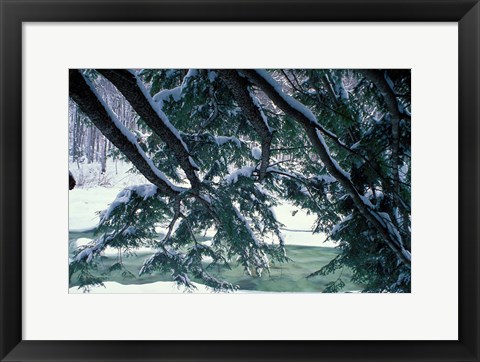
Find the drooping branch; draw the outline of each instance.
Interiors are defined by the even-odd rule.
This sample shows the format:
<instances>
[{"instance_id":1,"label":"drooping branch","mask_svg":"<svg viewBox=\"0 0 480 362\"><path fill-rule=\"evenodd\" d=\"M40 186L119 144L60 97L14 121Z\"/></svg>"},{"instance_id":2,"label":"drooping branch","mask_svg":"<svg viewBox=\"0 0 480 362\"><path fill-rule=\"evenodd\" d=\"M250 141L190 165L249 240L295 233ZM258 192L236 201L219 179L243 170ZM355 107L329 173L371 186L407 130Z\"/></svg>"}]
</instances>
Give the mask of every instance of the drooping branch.
<instances>
[{"instance_id":1,"label":"drooping branch","mask_svg":"<svg viewBox=\"0 0 480 362\"><path fill-rule=\"evenodd\" d=\"M135 138L117 119L95 90L93 85L87 83L87 81L79 71L73 69L69 71L69 95L102 133L105 137L115 145L135 166L150 182L157 186L160 192L165 195L173 197L185 190L172 184L163 173L156 168L138 144Z\"/></svg>"},{"instance_id":2,"label":"drooping branch","mask_svg":"<svg viewBox=\"0 0 480 362\"><path fill-rule=\"evenodd\" d=\"M110 81L123 95L137 113L145 122L162 140L172 152L177 160L180 166L184 171L194 191L198 191L200 185L200 181L195 172L199 170L190 156L188 148L183 141L179 133L171 123L163 112L156 107L152 98L139 79L133 74L126 70L119 69L115 70L100 69L97 71Z\"/></svg>"},{"instance_id":3,"label":"drooping branch","mask_svg":"<svg viewBox=\"0 0 480 362\"><path fill-rule=\"evenodd\" d=\"M391 118L392 134L392 144L391 165L393 174L394 186L394 200L397 207L402 213L405 219L407 216L401 203L400 196L400 184L399 169L400 165L399 154L400 137L399 126L400 121L405 115L400 111L396 95L392 87L394 86L388 82L384 73L381 70L367 69L362 71L363 75L373 83L380 93Z\"/></svg>"},{"instance_id":4,"label":"drooping branch","mask_svg":"<svg viewBox=\"0 0 480 362\"><path fill-rule=\"evenodd\" d=\"M332 157L326 144L319 130L319 124L316 118L310 110L292 97L283 92L280 85L265 71L253 70L241 70L240 73L248 78L256 85L284 112L292 117L303 126L310 141L315 148L327 170L343 187L348 192L357 208L364 217L379 231L386 243L397 256L400 261L409 268L411 263L410 253L405 249L400 235L394 226L381 213L374 211L365 198L357 190L351 180L348 173L344 171Z\"/></svg>"},{"instance_id":5,"label":"drooping branch","mask_svg":"<svg viewBox=\"0 0 480 362\"><path fill-rule=\"evenodd\" d=\"M344 149L355 157L357 157L365 162L365 164L381 178L385 181L381 183L386 190L396 194L395 200L404 216L408 214L408 206L407 208L405 202L401 197L398 188L393 189L390 183L390 179L394 180L398 186L401 182L398 176L395 180L393 177L387 177L381 173L379 165L373 160L371 160L347 145L336 135L318 123L317 127L322 133L322 134L332 140L335 144ZM327 105L319 99L311 97L308 93L301 89L292 82L283 69L281 71L284 77L294 89L304 95L313 99L325 108L348 120L354 121L352 118ZM325 74L322 79L332 98L338 106L338 100L328 77Z\"/></svg>"},{"instance_id":6,"label":"drooping branch","mask_svg":"<svg viewBox=\"0 0 480 362\"><path fill-rule=\"evenodd\" d=\"M255 103L253 96L248 89L248 83L245 78L241 77L236 70L218 70L219 75L223 81L229 88L238 104L242 109L250 122L255 131L261 139L261 163L259 173L259 178L261 182L264 179L270 158L270 148L272 141L273 135L259 105Z\"/></svg>"},{"instance_id":7,"label":"drooping branch","mask_svg":"<svg viewBox=\"0 0 480 362\"><path fill-rule=\"evenodd\" d=\"M388 111L391 115L393 117L400 119L403 117L409 118L407 117L409 116L401 112L399 106L397 102L397 97L391 86L387 81L382 71L373 69L365 69L360 71L364 76L372 82L382 95L384 101Z\"/></svg>"}]
</instances>

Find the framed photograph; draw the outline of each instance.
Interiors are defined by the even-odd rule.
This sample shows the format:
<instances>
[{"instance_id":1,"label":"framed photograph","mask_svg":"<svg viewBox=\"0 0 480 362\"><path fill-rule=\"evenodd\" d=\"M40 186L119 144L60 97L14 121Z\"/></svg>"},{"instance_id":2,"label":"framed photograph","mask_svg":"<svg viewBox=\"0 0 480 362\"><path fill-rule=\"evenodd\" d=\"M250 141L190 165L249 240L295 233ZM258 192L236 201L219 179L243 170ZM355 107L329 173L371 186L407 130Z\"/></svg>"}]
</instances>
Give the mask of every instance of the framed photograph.
<instances>
[{"instance_id":1,"label":"framed photograph","mask_svg":"<svg viewBox=\"0 0 480 362\"><path fill-rule=\"evenodd\" d=\"M2 15L1 44L1 178L0 361L86 360L281 361L309 360L478 361L479 248L478 229L480 10L479 1L303 1L292 3L276 1L102 1L44 1L20 2L0 0Z\"/></svg>"}]
</instances>

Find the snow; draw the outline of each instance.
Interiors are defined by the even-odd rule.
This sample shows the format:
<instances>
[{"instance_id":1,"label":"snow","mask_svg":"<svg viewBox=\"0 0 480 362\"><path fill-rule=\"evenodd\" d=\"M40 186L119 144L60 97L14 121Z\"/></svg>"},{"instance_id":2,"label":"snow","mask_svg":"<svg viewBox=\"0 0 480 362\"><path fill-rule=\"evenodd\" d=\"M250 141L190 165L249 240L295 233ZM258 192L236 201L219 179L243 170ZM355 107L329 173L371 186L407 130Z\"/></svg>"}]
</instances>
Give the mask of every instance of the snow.
<instances>
[{"instance_id":1,"label":"snow","mask_svg":"<svg viewBox=\"0 0 480 362\"><path fill-rule=\"evenodd\" d=\"M266 171L269 172L277 172L281 175L287 176L293 178L298 178L298 175L291 172L289 172L285 170L283 170L275 166L269 166L271 167L267 167Z\"/></svg>"},{"instance_id":2,"label":"snow","mask_svg":"<svg viewBox=\"0 0 480 362\"><path fill-rule=\"evenodd\" d=\"M375 208L374 206L367 197L360 195L360 197L363 203L369 207L373 209Z\"/></svg>"},{"instance_id":3,"label":"snow","mask_svg":"<svg viewBox=\"0 0 480 362\"><path fill-rule=\"evenodd\" d=\"M258 191L263 194L270 197L271 196L272 196L270 192L260 184L256 183L255 186ZM268 172L268 167L267 170Z\"/></svg>"},{"instance_id":4,"label":"snow","mask_svg":"<svg viewBox=\"0 0 480 362\"><path fill-rule=\"evenodd\" d=\"M259 160L261 159L262 151L259 147L254 147L253 149L252 147L251 153L253 158L257 160Z\"/></svg>"},{"instance_id":5,"label":"snow","mask_svg":"<svg viewBox=\"0 0 480 362\"><path fill-rule=\"evenodd\" d=\"M119 169L125 171L115 176L122 181L113 187L109 188L99 186L87 189L74 189L69 192L70 213L70 231L82 229L91 229L98 224L99 217L95 212L106 209L121 189L137 180L139 176L126 172L131 166L125 163ZM287 202L283 202L271 209L279 222L286 226L281 231L281 236L286 245L321 247L332 247L336 246L335 242L326 239L326 235L319 233L314 235L311 231L317 217ZM133 284L125 285L110 281L104 283L106 288L100 286L92 287L90 292L94 294L99 293L116 293L120 294L137 293L184 293L186 289L177 286L174 282L157 282L145 284ZM118 249L107 246L101 254L110 257L117 257ZM213 291L202 284L192 283L198 288L191 292L195 293L209 293ZM75 241L76 247L88 245L95 240L82 237ZM148 247L141 247L135 252L154 254L155 250ZM73 287L68 292L72 294L82 294L83 290ZM216 230L212 228L207 231L206 236L211 237L215 236ZM84 252L92 257L94 252L91 248ZM140 188L143 192L148 195L148 187ZM252 291L237 291L234 293L252 293ZM212 240L206 240L204 245L210 245ZM132 226L124 231L132 232ZM291 214L296 211L295 216ZM201 196L208 197L206 194Z\"/></svg>"},{"instance_id":6,"label":"snow","mask_svg":"<svg viewBox=\"0 0 480 362\"><path fill-rule=\"evenodd\" d=\"M109 158L106 161L106 168L104 173L101 172L101 166L99 162L91 163L79 163L73 162L69 163L69 171L73 176L75 178L76 184L75 188L87 188L100 185L103 186L108 187L119 184L128 178L128 182L133 181L132 184L139 183L145 183L147 180L142 174L130 172L133 166L130 162L125 162L122 160L113 160Z\"/></svg>"},{"instance_id":7,"label":"snow","mask_svg":"<svg viewBox=\"0 0 480 362\"><path fill-rule=\"evenodd\" d=\"M130 201L132 193L132 191L128 189L124 189L119 193L115 199L103 213L102 211L101 217L101 221L109 219L112 212L116 209L122 205L126 204Z\"/></svg>"},{"instance_id":8,"label":"snow","mask_svg":"<svg viewBox=\"0 0 480 362\"><path fill-rule=\"evenodd\" d=\"M235 107L233 110L229 109L227 111L227 115L230 117L234 117L241 113L242 111L240 107Z\"/></svg>"},{"instance_id":9,"label":"snow","mask_svg":"<svg viewBox=\"0 0 480 362\"><path fill-rule=\"evenodd\" d=\"M338 97L343 100L346 101L349 99L349 95L344 86L343 83L342 79L340 77L336 77L335 76L334 81L335 92Z\"/></svg>"},{"instance_id":10,"label":"snow","mask_svg":"<svg viewBox=\"0 0 480 362\"><path fill-rule=\"evenodd\" d=\"M268 120L262 109L261 104L257 97L251 92L249 90L249 94L253 102L257 108L265 125L268 130L269 133L272 133L272 131L269 125Z\"/></svg>"},{"instance_id":11,"label":"snow","mask_svg":"<svg viewBox=\"0 0 480 362\"><path fill-rule=\"evenodd\" d=\"M135 75L137 82L138 86L149 103L154 111L156 112L159 118L163 123L172 133L180 142L187 153L189 153L188 147L183 140L178 130L173 126L169 120L168 116L162 110L163 106L163 102L156 103L149 93L145 86L139 77Z\"/></svg>"},{"instance_id":12,"label":"snow","mask_svg":"<svg viewBox=\"0 0 480 362\"><path fill-rule=\"evenodd\" d=\"M80 232L91 230L98 224L99 218L96 212L105 210L108 206L124 188L140 184L144 184L149 181L143 176L129 171L133 166L131 163L122 161L114 161L108 159L106 165L106 172L102 175L100 172L100 166L98 163L86 164L69 163L69 169L77 182L76 188L69 191L69 204L70 208L69 217L69 227L71 231Z\"/></svg>"},{"instance_id":13,"label":"snow","mask_svg":"<svg viewBox=\"0 0 480 362\"><path fill-rule=\"evenodd\" d=\"M122 205L130 202L132 196L135 194L140 197L143 197L143 201L156 195L158 189L155 185L147 184L145 185L141 185L131 186L124 189L119 193L115 199L109 206L101 215L101 220L107 220L110 216L113 211Z\"/></svg>"},{"instance_id":14,"label":"snow","mask_svg":"<svg viewBox=\"0 0 480 362\"><path fill-rule=\"evenodd\" d=\"M260 243L250 226L247 220L246 219L239 211L236 207L233 207L234 210L238 218L238 219L242 221L245 227L249 233L256 246L260 245Z\"/></svg>"},{"instance_id":15,"label":"snow","mask_svg":"<svg viewBox=\"0 0 480 362\"><path fill-rule=\"evenodd\" d=\"M386 224L388 229L390 233L393 233L398 241L399 244L403 247L402 239L397 229L393 224L391 220L390 215L384 212L378 212L378 215L386 221Z\"/></svg>"},{"instance_id":16,"label":"snow","mask_svg":"<svg viewBox=\"0 0 480 362\"><path fill-rule=\"evenodd\" d=\"M399 246L402 253L406 259L411 260L411 256L409 252L405 249L402 239L397 229L393 224L390 217L388 213L382 212L372 212L372 215L385 227L390 235L393 236L393 239L396 240L397 245Z\"/></svg>"},{"instance_id":17,"label":"snow","mask_svg":"<svg viewBox=\"0 0 480 362\"><path fill-rule=\"evenodd\" d=\"M100 186L88 188L75 188L69 192L70 219L69 228L72 232L92 229L99 223L99 216L97 212L107 209L114 199L120 206L127 198L127 194L121 194L126 185L128 192L135 192L142 197L152 197L156 189L155 185L130 185L143 177L127 172L131 166L127 163L119 162L119 172L114 179L116 183L112 188ZM292 245L318 247L333 247L337 244L330 240L326 241L326 235L321 233L313 234L312 229L316 221L316 216L298 208L290 203L284 202L270 209L280 223L286 226L282 228L281 237L286 245ZM182 293L183 289L177 289L174 283L166 283L155 285L133 286L125 286L117 283L107 282L107 287L111 293ZM94 254L103 248L103 242L100 238L98 244L84 250L79 257L88 260L93 258ZM82 237L74 241L77 247L85 246L95 241L91 239ZM118 253L117 249L108 246L102 251L102 255L116 257ZM155 250L149 247L141 247L135 251L154 254ZM92 293L105 293L105 288L93 288ZM206 236L212 237L217 232L214 228L207 232ZM195 292L210 292L203 285ZM123 232L128 234L135 231L133 227L129 227ZM74 288L71 292L76 293L82 292ZM206 195L202 195L206 200L210 198ZM205 244L212 243L208 239ZM74 169L75 165L69 166ZM242 173L238 172L237 177ZM250 228L249 232L254 233Z\"/></svg>"},{"instance_id":18,"label":"snow","mask_svg":"<svg viewBox=\"0 0 480 362\"><path fill-rule=\"evenodd\" d=\"M304 210L297 207L287 202L283 202L283 203L273 207L272 208L278 221L286 226L282 228L282 233L286 245L308 246L323 247L333 247L337 245L334 241L328 240L326 235L322 233L313 234L312 229L316 222L317 216L313 214L309 214Z\"/></svg>"},{"instance_id":19,"label":"snow","mask_svg":"<svg viewBox=\"0 0 480 362\"><path fill-rule=\"evenodd\" d=\"M170 98L177 102L181 99L182 93L181 94L182 88L183 87L179 86L172 89L168 89L162 90L153 96L153 99L156 104L157 102L157 107L162 108L165 101L166 101Z\"/></svg>"},{"instance_id":20,"label":"snow","mask_svg":"<svg viewBox=\"0 0 480 362\"><path fill-rule=\"evenodd\" d=\"M194 69L190 69L183 80L181 85L171 89L165 89L160 91L156 94L152 98L155 103L157 103L157 107L154 107L154 109L158 109L161 111L163 108L164 102L171 98L176 102L180 101L183 95L183 90L187 83L189 78L196 76L198 72ZM138 80L140 78L137 78L137 82Z\"/></svg>"},{"instance_id":21,"label":"snow","mask_svg":"<svg viewBox=\"0 0 480 362\"><path fill-rule=\"evenodd\" d=\"M241 142L238 138L234 137L220 136L215 136L214 138L217 145L220 146L228 142L234 142L237 148L241 148Z\"/></svg>"},{"instance_id":22,"label":"snow","mask_svg":"<svg viewBox=\"0 0 480 362\"><path fill-rule=\"evenodd\" d=\"M401 166L399 174L400 180L403 182L407 182L408 180L408 173L409 169L408 164L407 165L406 163Z\"/></svg>"},{"instance_id":23,"label":"snow","mask_svg":"<svg viewBox=\"0 0 480 362\"><path fill-rule=\"evenodd\" d=\"M144 201L145 200L156 195L158 189L157 186L150 184L143 184L145 185L140 185L131 187L130 189L135 192L138 196L143 197Z\"/></svg>"},{"instance_id":24,"label":"snow","mask_svg":"<svg viewBox=\"0 0 480 362\"><path fill-rule=\"evenodd\" d=\"M329 175L318 175L314 177L316 178L315 179L326 184L328 184L333 183L337 181L333 176Z\"/></svg>"},{"instance_id":25,"label":"snow","mask_svg":"<svg viewBox=\"0 0 480 362\"><path fill-rule=\"evenodd\" d=\"M337 243L329 239L327 240L325 234L321 233L317 233L315 234L311 231L304 230L297 231L290 229L282 229L284 245L305 246L314 247L333 247L337 246Z\"/></svg>"},{"instance_id":26,"label":"snow","mask_svg":"<svg viewBox=\"0 0 480 362\"><path fill-rule=\"evenodd\" d=\"M407 250L403 248L402 249L402 253L406 259L411 260L411 253Z\"/></svg>"},{"instance_id":27,"label":"snow","mask_svg":"<svg viewBox=\"0 0 480 362\"><path fill-rule=\"evenodd\" d=\"M137 228L133 227L134 226L130 226L122 232L122 235L127 236L131 235L135 235L137 232Z\"/></svg>"},{"instance_id":28,"label":"snow","mask_svg":"<svg viewBox=\"0 0 480 362\"><path fill-rule=\"evenodd\" d=\"M382 191L377 189L375 189L375 198L379 199L383 199L384 197L384 195ZM374 197L372 189L368 189L364 196L370 200L371 199Z\"/></svg>"},{"instance_id":29,"label":"snow","mask_svg":"<svg viewBox=\"0 0 480 362\"><path fill-rule=\"evenodd\" d=\"M137 148L138 152L141 156L146 162L154 174L160 179L166 183L168 187L177 192L182 192L186 190L171 183L166 176L159 170L154 165L152 161L145 153L138 143L135 135L131 132L119 121L117 117L113 112L107 105L103 99L98 93L95 87L88 77L83 77L88 85L97 98L99 100L111 119L114 124L127 139ZM148 93L144 96L151 102L151 98ZM136 78L138 83L144 84ZM142 89L146 91L144 87Z\"/></svg>"},{"instance_id":30,"label":"snow","mask_svg":"<svg viewBox=\"0 0 480 362\"><path fill-rule=\"evenodd\" d=\"M86 258L86 262L89 263L92 259L94 255L95 254L102 250L103 246L104 246L104 242L107 237L107 236L101 238L96 240L96 241L93 245L88 247L84 249L79 253L77 255L75 259L75 260L79 261Z\"/></svg>"},{"instance_id":31,"label":"snow","mask_svg":"<svg viewBox=\"0 0 480 362\"><path fill-rule=\"evenodd\" d=\"M331 157L330 151L326 143L324 138L318 129L316 129L316 131L317 137L325 149L332 163L337 170L339 172L343 174L343 176L350 180L350 174L345 171L341 168L336 160Z\"/></svg>"},{"instance_id":32,"label":"snow","mask_svg":"<svg viewBox=\"0 0 480 362\"><path fill-rule=\"evenodd\" d=\"M92 243L93 240L89 238L78 238L75 242L75 246L77 247L86 246L91 243Z\"/></svg>"},{"instance_id":33,"label":"snow","mask_svg":"<svg viewBox=\"0 0 480 362\"><path fill-rule=\"evenodd\" d=\"M131 166L126 163L120 163L119 172L115 180L121 180L111 188L98 186L86 189L78 188L69 191L69 230L73 232L78 232L91 230L99 223L99 216L97 212L107 209L109 205L126 186L132 186L131 183L138 181L139 176L126 172ZM331 241L324 242L327 236L321 233L317 234L313 234L311 230L316 221L316 215L312 214L307 214L307 212L285 201L271 208L278 221L286 226L282 231L286 245L332 247L336 244ZM93 241L87 238L80 238L76 240L78 246L83 246ZM216 234L216 229L211 229L207 232L207 236L212 237ZM269 194L262 186L257 184L258 191ZM209 201L208 195L202 194L202 197ZM146 248L138 251L147 251L152 249ZM158 232L164 232L164 229L158 228ZM116 249L112 249L111 252L116 254ZM108 253L110 248L106 248L105 252ZM296 211L295 217L291 214Z\"/></svg>"},{"instance_id":34,"label":"snow","mask_svg":"<svg viewBox=\"0 0 480 362\"><path fill-rule=\"evenodd\" d=\"M123 294L144 294L167 293L169 294L186 293L185 288L180 286L173 282L156 282L144 284L130 284L126 285L116 282L108 281L103 283L105 287L99 286L95 286L91 288L89 293L94 294L112 293ZM211 289L199 283L191 282L197 289L193 289L191 293L211 293ZM69 294L84 294L83 290L76 287L69 288Z\"/></svg>"},{"instance_id":35,"label":"snow","mask_svg":"<svg viewBox=\"0 0 480 362\"><path fill-rule=\"evenodd\" d=\"M211 83L213 83L217 77L218 76L216 72L214 71L208 71L208 78Z\"/></svg>"},{"instance_id":36,"label":"snow","mask_svg":"<svg viewBox=\"0 0 480 362\"><path fill-rule=\"evenodd\" d=\"M212 203L212 201L209 195L204 194L200 194L199 196L208 203L210 203L208 204Z\"/></svg>"},{"instance_id":37,"label":"snow","mask_svg":"<svg viewBox=\"0 0 480 362\"><path fill-rule=\"evenodd\" d=\"M255 167L249 166L244 166L244 167L237 169L232 172L227 176L224 179L227 184L233 184L237 182L239 177L241 176L246 177L250 177L253 172L255 169Z\"/></svg>"},{"instance_id":38,"label":"snow","mask_svg":"<svg viewBox=\"0 0 480 362\"><path fill-rule=\"evenodd\" d=\"M353 216L354 215L350 214L349 215L345 217L337 224L333 227L331 231L331 235L333 236L339 232L345 227L347 222L351 220L352 220Z\"/></svg>"},{"instance_id":39,"label":"snow","mask_svg":"<svg viewBox=\"0 0 480 362\"><path fill-rule=\"evenodd\" d=\"M69 192L69 227L70 231L81 232L94 229L97 225L99 221L99 216L95 213L106 209L109 203L111 203L115 198L119 191L119 188L108 188L99 186L91 189L82 189L76 188L70 191Z\"/></svg>"},{"instance_id":40,"label":"snow","mask_svg":"<svg viewBox=\"0 0 480 362\"><path fill-rule=\"evenodd\" d=\"M360 146L361 142L362 141L359 141L355 143L350 147L351 150L355 150L356 149Z\"/></svg>"},{"instance_id":41,"label":"snow","mask_svg":"<svg viewBox=\"0 0 480 362\"><path fill-rule=\"evenodd\" d=\"M347 92L343 86L343 85L338 88L339 94L341 98L341 99L346 100L350 99L349 98L348 92Z\"/></svg>"},{"instance_id":42,"label":"snow","mask_svg":"<svg viewBox=\"0 0 480 362\"><path fill-rule=\"evenodd\" d=\"M317 121L317 119L310 109L305 106L290 95L285 94L281 88L281 85L274 80L269 74L266 70L257 69L256 72L270 84L275 90L280 97L294 109L301 113L317 128L323 128L320 125ZM329 157L337 171L350 180L350 174L343 170L333 158L332 158L328 148L323 137L318 129L316 131L319 140L327 151Z\"/></svg>"},{"instance_id":43,"label":"snow","mask_svg":"<svg viewBox=\"0 0 480 362\"><path fill-rule=\"evenodd\" d=\"M196 77L198 73L198 70L196 69L189 69L187 73L182 82L182 85L186 84L186 82L189 78L194 77Z\"/></svg>"},{"instance_id":44,"label":"snow","mask_svg":"<svg viewBox=\"0 0 480 362\"><path fill-rule=\"evenodd\" d=\"M394 83L393 82L387 74L388 73L384 72L384 78L392 92L395 93L394 87Z\"/></svg>"},{"instance_id":45,"label":"snow","mask_svg":"<svg viewBox=\"0 0 480 362\"><path fill-rule=\"evenodd\" d=\"M196 162L195 162L191 156L189 156L189 162L192 167L198 170L200 170L200 169Z\"/></svg>"},{"instance_id":46,"label":"snow","mask_svg":"<svg viewBox=\"0 0 480 362\"><path fill-rule=\"evenodd\" d=\"M76 287L69 288L69 294L103 294L107 293L112 294L199 294L212 293L213 290L202 284L194 282L189 282L197 288L187 291L186 291L184 287L180 286L173 282L165 281L161 281L143 284L122 284L117 282L108 281L103 282L104 286L91 286L89 293L84 293L83 290ZM241 290L218 292L222 294L265 293L272 293L267 291Z\"/></svg>"},{"instance_id":47,"label":"snow","mask_svg":"<svg viewBox=\"0 0 480 362\"><path fill-rule=\"evenodd\" d=\"M280 97L293 108L304 115L307 119L316 126L320 127L314 114L308 108L291 96L284 93L282 89L280 84L274 80L266 70L262 69L256 69L255 71L266 81L272 86Z\"/></svg>"}]
</instances>

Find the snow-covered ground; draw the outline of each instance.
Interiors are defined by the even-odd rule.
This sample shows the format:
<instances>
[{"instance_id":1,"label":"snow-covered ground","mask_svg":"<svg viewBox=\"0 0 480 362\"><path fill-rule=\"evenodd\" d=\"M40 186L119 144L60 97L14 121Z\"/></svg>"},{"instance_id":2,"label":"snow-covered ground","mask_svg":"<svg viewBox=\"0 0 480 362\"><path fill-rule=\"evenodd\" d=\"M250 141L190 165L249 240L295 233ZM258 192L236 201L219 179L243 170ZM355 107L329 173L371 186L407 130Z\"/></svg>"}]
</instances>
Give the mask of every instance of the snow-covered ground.
<instances>
[{"instance_id":1,"label":"snow-covered ground","mask_svg":"<svg viewBox=\"0 0 480 362\"><path fill-rule=\"evenodd\" d=\"M97 212L105 210L121 190L128 186L149 182L141 175L129 173L130 165L121 161L114 163L110 161L107 165L107 174L104 178L108 184L101 186L88 187L99 179L98 165L82 165L80 170L74 163L69 167L76 178L81 178L87 185L77 187L69 192L69 231L81 231L93 229L97 225L99 218ZM287 245L321 246L326 247L336 246L333 242L326 239L325 235L319 234L312 234L311 230L316 220L316 216L307 213L286 202L273 208L279 222L285 225L283 232Z\"/></svg>"},{"instance_id":2,"label":"snow-covered ground","mask_svg":"<svg viewBox=\"0 0 480 362\"><path fill-rule=\"evenodd\" d=\"M107 166L107 175L103 177L106 181L103 186L93 186L99 178L98 165L81 165L80 170L73 164L69 166L75 177L80 179L85 183L69 191L69 231L78 232L94 229L99 220L98 212L107 208L121 190L128 186L138 184L149 183L140 175L128 173L130 165L119 160L116 165L111 162ZM281 230L287 245L327 247L332 247L336 244L330 240L326 240L326 236L322 234L313 234L311 230L317 218L313 214L309 215L303 210L297 208L289 203L285 202L273 208L278 221L286 226ZM173 282L158 282L140 285L125 285L114 282L105 282L105 287L95 287L90 290L94 293L184 293L183 287L179 289ZM194 292L201 293L209 292L205 286L198 284ZM77 246L89 243L91 239L81 238L76 241ZM106 249L105 254L116 255L117 251ZM70 293L79 293L83 292L75 287L70 289Z\"/></svg>"},{"instance_id":3,"label":"snow-covered ground","mask_svg":"<svg viewBox=\"0 0 480 362\"><path fill-rule=\"evenodd\" d=\"M142 175L129 172L132 166L129 162L107 160L107 171L104 176L100 174L100 165L96 163L92 164L70 164L69 169L72 173L78 185L69 192L69 231L75 231L90 230L97 225L99 218L96 212L104 210L114 200L118 193L126 187L139 184L149 183Z\"/></svg>"},{"instance_id":4,"label":"snow-covered ground","mask_svg":"<svg viewBox=\"0 0 480 362\"><path fill-rule=\"evenodd\" d=\"M158 282L143 284L130 284L126 285L111 281L104 282L104 286L93 287L90 289L90 293L97 294L111 293L124 294L148 294L169 293L167 294L185 293L185 289L177 285L173 282L160 281ZM210 293L211 291L205 286L198 283L192 282L197 289L192 290L191 293ZM76 287L69 288L69 294L84 294L83 290Z\"/></svg>"},{"instance_id":5,"label":"snow-covered ground","mask_svg":"<svg viewBox=\"0 0 480 362\"><path fill-rule=\"evenodd\" d=\"M69 225L70 231L83 231L93 229L97 224L99 220L98 211L103 211L114 200L116 196L125 186L106 187L98 186L98 187L87 189L74 189L69 192ZM274 208L278 221L285 225L282 231L285 237L285 241L287 245L295 245L331 247L335 246L334 242L326 239L325 235L321 234L314 234L310 231L315 222L316 218L313 214L308 215L304 210L299 210L294 206L286 202ZM295 217L291 214L296 211Z\"/></svg>"},{"instance_id":6,"label":"snow-covered ground","mask_svg":"<svg viewBox=\"0 0 480 362\"><path fill-rule=\"evenodd\" d=\"M183 287L179 286L173 282L162 281L144 284L131 284L125 285L117 282L110 281L104 282L104 286L92 287L89 293L98 294L103 294L107 293L112 294L181 294L188 293L199 294L212 293L212 290L204 285L194 282L191 283L197 288L187 291ZM83 290L77 287L69 288L69 294L84 294ZM264 291L241 290L237 290L233 293L269 293ZM227 291L226 291L222 293L232 293Z\"/></svg>"}]
</instances>

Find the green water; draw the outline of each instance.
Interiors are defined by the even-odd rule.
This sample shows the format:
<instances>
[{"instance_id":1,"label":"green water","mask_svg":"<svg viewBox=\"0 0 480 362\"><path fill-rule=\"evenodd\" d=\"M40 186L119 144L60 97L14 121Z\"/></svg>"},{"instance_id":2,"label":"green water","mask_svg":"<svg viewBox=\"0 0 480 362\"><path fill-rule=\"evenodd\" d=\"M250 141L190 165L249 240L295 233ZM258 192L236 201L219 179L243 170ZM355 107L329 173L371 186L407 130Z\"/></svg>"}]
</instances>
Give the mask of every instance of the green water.
<instances>
[{"instance_id":1,"label":"green water","mask_svg":"<svg viewBox=\"0 0 480 362\"><path fill-rule=\"evenodd\" d=\"M231 263L231 269L213 267L208 270L212 275L228 281L244 290L276 292L322 292L328 283L337 279L340 275L345 284L344 292L362 290L361 286L350 282L351 270L345 269L334 274L325 276L318 276L307 279L306 276L324 266L339 253L336 249L329 247L315 247L286 245L287 255L292 261L285 263L277 263L271 266L270 274L266 273L260 277L253 277L245 274L242 267ZM136 278L124 278L121 271L111 272L106 280L113 281L123 284L142 284L160 281L172 281L169 274L144 275ZM147 252L138 252L137 254L122 258L126 269L137 276L145 258L152 254ZM70 252L72 252L74 243L78 238L93 238L93 234L88 232L80 233L74 233L70 232ZM117 261L115 256L102 257L101 268L97 271L99 275ZM72 280L70 287L78 285L77 280ZM201 284L201 280L193 280Z\"/></svg>"}]
</instances>

